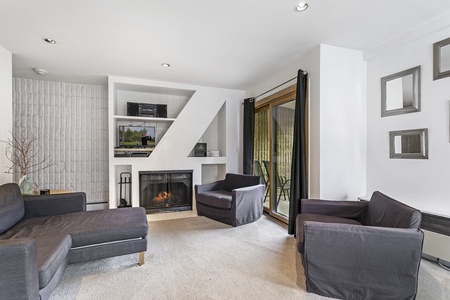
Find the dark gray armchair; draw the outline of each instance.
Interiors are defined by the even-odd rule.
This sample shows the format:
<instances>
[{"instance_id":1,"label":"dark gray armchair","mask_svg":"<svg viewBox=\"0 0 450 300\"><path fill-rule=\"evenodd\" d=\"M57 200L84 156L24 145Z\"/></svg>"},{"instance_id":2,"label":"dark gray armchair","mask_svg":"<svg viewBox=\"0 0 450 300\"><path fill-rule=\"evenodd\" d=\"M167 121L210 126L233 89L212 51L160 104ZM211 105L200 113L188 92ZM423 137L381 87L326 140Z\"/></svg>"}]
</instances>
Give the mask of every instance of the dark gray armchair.
<instances>
[{"instance_id":1,"label":"dark gray armchair","mask_svg":"<svg viewBox=\"0 0 450 300\"><path fill-rule=\"evenodd\" d=\"M235 227L241 225L253 222L260 218L262 214L265 188L265 184L260 184L260 176L255 176L227 173L225 179L208 184L200 185L195 185L196 206L198 215L207 217Z\"/></svg>"},{"instance_id":2,"label":"dark gray armchair","mask_svg":"<svg viewBox=\"0 0 450 300\"><path fill-rule=\"evenodd\" d=\"M419 228L421 223L421 213L417 210L399 202L379 192L374 192L370 201L343 201L309 200L302 199L301 206L301 212L296 219L296 230L297 248L301 255L305 274L307 291L321 295L341 299L414 299L417 292L419 266L422 252L423 234Z\"/></svg>"}]
</instances>

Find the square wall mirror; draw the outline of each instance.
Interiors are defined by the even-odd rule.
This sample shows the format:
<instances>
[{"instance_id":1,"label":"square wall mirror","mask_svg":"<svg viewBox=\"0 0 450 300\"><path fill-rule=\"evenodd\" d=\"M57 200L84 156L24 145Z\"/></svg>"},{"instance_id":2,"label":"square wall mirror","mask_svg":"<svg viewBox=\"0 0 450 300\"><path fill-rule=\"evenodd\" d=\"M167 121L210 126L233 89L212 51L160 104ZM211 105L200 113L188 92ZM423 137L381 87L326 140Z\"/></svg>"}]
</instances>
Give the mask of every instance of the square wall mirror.
<instances>
[{"instance_id":1,"label":"square wall mirror","mask_svg":"<svg viewBox=\"0 0 450 300\"><path fill-rule=\"evenodd\" d=\"M450 38L446 39L433 44L433 80L435 80L450 76Z\"/></svg>"},{"instance_id":2,"label":"square wall mirror","mask_svg":"<svg viewBox=\"0 0 450 300\"><path fill-rule=\"evenodd\" d=\"M390 158L411 159L428 159L428 129L416 129L412 130L390 131L389 134L390 154Z\"/></svg>"},{"instance_id":3,"label":"square wall mirror","mask_svg":"<svg viewBox=\"0 0 450 300\"><path fill-rule=\"evenodd\" d=\"M420 66L418 66L413 68L397 73L381 78L381 116L383 117L420 111Z\"/></svg>"}]
</instances>

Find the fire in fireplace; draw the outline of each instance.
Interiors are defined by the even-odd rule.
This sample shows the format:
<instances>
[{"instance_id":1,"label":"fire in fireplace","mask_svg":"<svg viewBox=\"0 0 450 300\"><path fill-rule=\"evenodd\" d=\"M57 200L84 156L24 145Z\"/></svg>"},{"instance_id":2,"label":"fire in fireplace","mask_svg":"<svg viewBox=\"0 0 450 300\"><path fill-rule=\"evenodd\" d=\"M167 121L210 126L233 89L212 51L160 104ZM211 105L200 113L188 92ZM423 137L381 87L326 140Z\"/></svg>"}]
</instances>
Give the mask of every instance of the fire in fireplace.
<instances>
[{"instance_id":1,"label":"fire in fireplace","mask_svg":"<svg viewBox=\"0 0 450 300\"><path fill-rule=\"evenodd\" d=\"M148 212L152 212L166 210L173 210L177 211L182 210L192 210L192 170L179 170L171 171L143 171L139 172L140 200L140 206L145 208Z\"/></svg>"},{"instance_id":2,"label":"fire in fireplace","mask_svg":"<svg viewBox=\"0 0 450 300\"><path fill-rule=\"evenodd\" d=\"M156 201L161 202L165 201L170 199L171 195L171 193L165 192L166 191L162 192L161 194L161 192L156 196L154 198Z\"/></svg>"}]
</instances>

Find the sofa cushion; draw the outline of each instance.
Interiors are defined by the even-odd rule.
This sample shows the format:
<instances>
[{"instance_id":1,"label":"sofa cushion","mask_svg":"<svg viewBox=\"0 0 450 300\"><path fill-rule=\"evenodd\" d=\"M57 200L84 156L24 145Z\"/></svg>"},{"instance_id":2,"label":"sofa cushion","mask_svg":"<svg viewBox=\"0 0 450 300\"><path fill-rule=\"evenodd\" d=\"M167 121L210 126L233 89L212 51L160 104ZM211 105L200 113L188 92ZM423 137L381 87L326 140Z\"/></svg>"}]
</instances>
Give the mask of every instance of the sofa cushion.
<instances>
[{"instance_id":1,"label":"sofa cushion","mask_svg":"<svg viewBox=\"0 0 450 300\"><path fill-rule=\"evenodd\" d=\"M38 275L39 281L39 288L41 289L47 286L50 282L60 266L68 263L68 254L72 244L71 240L70 235L66 234L58 234L60 235L42 236L36 238L37 252Z\"/></svg>"},{"instance_id":2,"label":"sofa cushion","mask_svg":"<svg viewBox=\"0 0 450 300\"><path fill-rule=\"evenodd\" d=\"M63 220L63 223L66 223L67 232L71 234L72 238L72 247L77 247L101 243L104 243L145 237L148 233L148 225L145 208L140 207L132 207L128 208L123 208L104 210L91 211L69 214L70 218L70 224L67 224L67 219Z\"/></svg>"},{"instance_id":3,"label":"sofa cushion","mask_svg":"<svg viewBox=\"0 0 450 300\"><path fill-rule=\"evenodd\" d=\"M19 188L17 184L9 183L0 186L0 234L1 234L9 229L24 217L24 202Z\"/></svg>"},{"instance_id":4,"label":"sofa cushion","mask_svg":"<svg viewBox=\"0 0 450 300\"><path fill-rule=\"evenodd\" d=\"M309 221L327 223L352 224L353 225L361 225L361 223L355 220L345 218L326 215L312 214L303 214L297 214L296 223L296 234L297 248L300 253L303 253L304 243L304 222Z\"/></svg>"},{"instance_id":5,"label":"sofa cushion","mask_svg":"<svg viewBox=\"0 0 450 300\"><path fill-rule=\"evenodd\" d=\"M251 186L260 184L260 180L261 180L259 176L247 175L228 173L227 173L222 187L222 191L223 190L231 192L234 189Z\"/></svg>"},{"instance_id":6,"label":"sofa cushion","mask_svg":"<svg viewBox=\"0 0 450 300\"><path fill-rule=\"evenodd\" d=\"M221 190L218 190L214 191L210 191L201 193L196 195L196 199L197 203L199 203L213 207L224 209L231 209L232 197L232 193L229 191Z\"/></svg>"},{"instance_id":7,"label":"sofa cushion","mask_svg":"<svg viewBox=\"0 0 450 300\"><path fill-rule=\"evenodd\" d=\"M72 248L90 245L144 237L148 234L148 226L145 209L141 207L126 208L87 211L36 218L24 219L2 235L0 239L16 237L38 237L56 234L70 234L72 239Z\"/></svg>"},{"instance_id":8,"label":"sofa cushion","mask_svg":"<svg viewBox=\"0 0 450 300\"><path fill-rule=\"evenodd\" d=\"M385 195L378 191L375 191L372 196L369 203L366 218L365 225L372 226L400 228L413 228L418 229L421 224L421 213L417 210Z\"/></svg>"}]
</instances>

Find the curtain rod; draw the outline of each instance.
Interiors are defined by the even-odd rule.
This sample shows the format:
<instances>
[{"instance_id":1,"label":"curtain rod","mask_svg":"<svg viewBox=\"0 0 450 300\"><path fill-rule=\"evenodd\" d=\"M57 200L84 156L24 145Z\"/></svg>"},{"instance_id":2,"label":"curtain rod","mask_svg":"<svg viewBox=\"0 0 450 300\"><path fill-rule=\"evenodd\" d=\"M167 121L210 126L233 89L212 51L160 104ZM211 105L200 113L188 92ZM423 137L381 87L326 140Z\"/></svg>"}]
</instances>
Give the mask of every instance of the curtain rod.
<instances>
[{"instance_id":1,"label":"curtain rod","mask_svg":"<svg viewBox=\"0 0 450 300\"><path fill-rule=\"evenodd\" d=\"M297 76L296 76L292 78L272 88L262 93L255 97L252 97L255 99L268 93L285 84L295 79L297 79ZM303 74L306 75L307 73L307 71L303 71Z\"/></svg>"},{"instance_id":2,"label":"curtain rod","mask_svg":"<svg viewBox=\"0 0 450 300\"><path fill-rule=\"evenodd\" d=\"M296 76L292 78L272 88L262 93L257 96L251 98L255 99L268 93L285 84L295 79L297 79L297 76ZM303 71L303 74L306 75L309 73L307 71ZM244 102L241 103L244 104Z\"/></svg>"},{"instance_id":3,"label":"curtain rod","mask_svg":"<svg viewBox=\"0 0 450 300\"><path fill-rule=\"evenodd\" d=\"M255 99L264 95L270 92L287 83L295 79L297 79L297 75L296 77L290 79L270 89L260 94L255 97L252 97Z\"/></svg>"}]
</instances>

